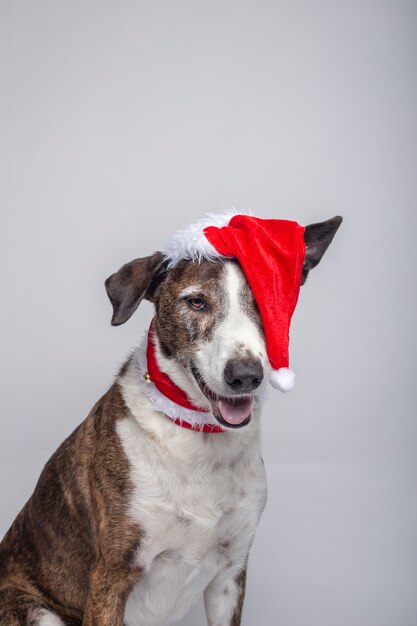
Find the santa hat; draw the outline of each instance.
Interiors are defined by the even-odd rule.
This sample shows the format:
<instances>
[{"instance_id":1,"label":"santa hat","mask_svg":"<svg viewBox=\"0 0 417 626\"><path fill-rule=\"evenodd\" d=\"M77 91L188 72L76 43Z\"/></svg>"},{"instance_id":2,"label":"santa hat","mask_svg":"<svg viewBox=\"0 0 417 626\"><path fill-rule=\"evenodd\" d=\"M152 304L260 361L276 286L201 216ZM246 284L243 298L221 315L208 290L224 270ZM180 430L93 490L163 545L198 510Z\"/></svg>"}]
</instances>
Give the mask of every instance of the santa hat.
<instances>
[{"instance_id":1,"label":"santa hat","mask_svg":"<svg viewBox=\"0 0 417 626\"><path fill-rule=\"evenodd\" d=\"M291 318L299 296L303 264L305 256L304 227L294 221L277 219L261 219L250 215L231 212L224 214L208 214L206 218L180 232L176 233L166 248L165 254L169 261L168 267L173 267L182 259L198 260L205 259L212 260L228 258L237 258L255 297L261 316L265 334L267 353L272 370L270 380L274 387L284 392L294 388L295 373L289 368L289 333Z\"/></svg>"}]
</instances>

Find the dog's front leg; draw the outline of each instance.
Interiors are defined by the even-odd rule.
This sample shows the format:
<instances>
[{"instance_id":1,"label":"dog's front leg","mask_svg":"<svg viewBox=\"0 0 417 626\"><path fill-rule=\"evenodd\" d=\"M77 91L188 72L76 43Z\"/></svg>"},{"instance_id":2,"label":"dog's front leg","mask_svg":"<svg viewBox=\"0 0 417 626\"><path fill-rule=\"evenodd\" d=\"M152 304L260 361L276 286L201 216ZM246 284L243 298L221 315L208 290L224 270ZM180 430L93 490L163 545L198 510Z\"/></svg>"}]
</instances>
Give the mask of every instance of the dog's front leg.
<instances>
[{"instance_id":1,"label":"dog's front leg","mask_svg":"<svg viewBox=\"0 0 417 626\"><path fill-rule=\"evenodd\" d=\"M140 572L139 570L110 566L101 561L93 570L90 577L89 591L82 626L123 626L123 622L126 602L129 594L131 590L140 577Z\"/></svg>"},{"instance_id":2,"label":"dog's front leg","mask_svg":"<svg viewBox=\"0 0 417 626\"><path fill-rule=\"evenodd\" d=\"M204 592L204 599L207 618L208 626L240 626L246 583L246 565L244 568L232 569L220 573L213 579Z\"/></svg>"}]
</instances>

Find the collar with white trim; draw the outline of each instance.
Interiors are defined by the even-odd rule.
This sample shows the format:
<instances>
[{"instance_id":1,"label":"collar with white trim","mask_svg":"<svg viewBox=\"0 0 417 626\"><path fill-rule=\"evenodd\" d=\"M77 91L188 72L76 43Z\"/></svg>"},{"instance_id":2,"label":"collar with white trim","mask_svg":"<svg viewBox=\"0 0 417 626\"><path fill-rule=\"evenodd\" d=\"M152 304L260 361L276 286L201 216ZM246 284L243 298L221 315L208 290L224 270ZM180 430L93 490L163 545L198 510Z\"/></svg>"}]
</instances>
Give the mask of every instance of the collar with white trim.
<instances>
[{"instance_id":1,"label":"collar with white trim","mask_svg":"<svg viewBox=\"0 0 417 626\"><path fill-rule=\"evenodd\" d=\"M160 369L157 360L155 350L155 343L154 320L152 320L147 334L146 353L146 370L143 374L143 378L149 386L153 384L152 394L148 394L161 411L161 396L165 398L171 406L169 412L163 409L163 411L174 423L185 428L206 433L223 433L225 431L216 421L212 413L205 410L192 404L185 392L173 382L171 378ZM167 409L169 405L165 404L164 408Z\"/></svg>"}]
</instances>

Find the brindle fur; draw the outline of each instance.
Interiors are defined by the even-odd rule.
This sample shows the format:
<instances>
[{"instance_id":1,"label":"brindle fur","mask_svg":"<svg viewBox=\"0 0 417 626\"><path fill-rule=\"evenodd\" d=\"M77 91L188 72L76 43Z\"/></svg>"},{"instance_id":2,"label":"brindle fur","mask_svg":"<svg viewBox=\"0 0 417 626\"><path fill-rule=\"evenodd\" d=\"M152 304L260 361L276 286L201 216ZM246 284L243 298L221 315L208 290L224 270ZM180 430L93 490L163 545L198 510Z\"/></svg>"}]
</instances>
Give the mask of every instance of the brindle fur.
<instances>
[{"instance_id":1,"label":"brindle fur","mask_svg":"<svg viewBox=\"0 0 417 626\"><path fill-rule=\"evenodd\" d=\"M67 626L122 624L124 602L130 589L140 577L140 572L132 565L131 557L141 538L141 528L129 521L126 515L128 496L131 489L128 464L115 431L115 423L126 415L126 409L117 382L93 407L88 417L58 449L45 466L32 496L19 514L0 545L0 625L7 626L29 624L34 608L47 608L60 616Z\"/></svg>"},{"instance_id":2,"label":"brindle fur","mask_svg":"<svg viewBox=\"0 0 417 626\"><path fill-rule=\"evenodd\" d=\"M232 621L231 626L240 626L245 595L247 574L247 568L245 567L240 573L237 578L236 581L238 589L238 594L237 603L232 617Z\"/></svg>"},{"instance_id":3,"label":"brindle fur","mask_svg":"<svg viewBox=\"0 0 417 626\"><path fill-rule=\"evenodd\" d=\"M216 262L209 262L204 260L200 263L185 261L181 262L170 271L163 284L163 289L159 289L154 296L154 300L156 311L156 329L163 348L167 356L173 357L184 365L188 365L191 356L199 342L210 340L215 327L223 320L227 312L226 307L225 296L218 287L224 272L224 263L220 261ZM191 316L188 301L191 295L180 299L181 292L186 288L195 284L199 286L193 295L197 297L202 295L207 302L208 312L203 314L197 311Z\"/></svg>"}]
</instances>

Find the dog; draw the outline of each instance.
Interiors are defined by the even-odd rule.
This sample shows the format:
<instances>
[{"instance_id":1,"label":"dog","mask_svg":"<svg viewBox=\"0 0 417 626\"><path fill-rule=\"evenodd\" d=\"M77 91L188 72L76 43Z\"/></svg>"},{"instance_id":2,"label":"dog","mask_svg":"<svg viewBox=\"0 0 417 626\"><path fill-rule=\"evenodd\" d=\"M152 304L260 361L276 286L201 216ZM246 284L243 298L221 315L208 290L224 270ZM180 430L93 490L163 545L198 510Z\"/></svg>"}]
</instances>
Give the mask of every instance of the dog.
<instances>
[{"instance_id":1,"label":"dog","mask_svg":"<svg viewBox=\"0 0 417 626\"><path fill-rule=\"evenodd\" d=\"M47 462L34 491L0 544L0 626L158 626L178 621L203 593L208 626L240 626L244 599L248 554L268 495L260 445L260 416L269 368L264 331L259 309L238 260L182 260L172 268L160 251L128 263L106 280L106 289L113 306L112 325L126 323L144 298L155 305L151 342L146 337L121 367L111 387ZM343 219L337 217L304 228L305 255L300 284L320 261ZM151 344L156 367L192 402L194 410L185 408L181 414L187 427L174 417L176 404L154 389L146 368Z\"/></svg>"}]
</instances>

